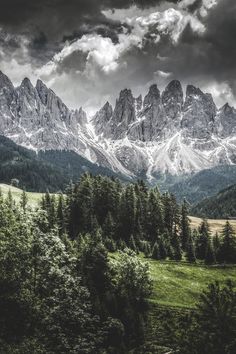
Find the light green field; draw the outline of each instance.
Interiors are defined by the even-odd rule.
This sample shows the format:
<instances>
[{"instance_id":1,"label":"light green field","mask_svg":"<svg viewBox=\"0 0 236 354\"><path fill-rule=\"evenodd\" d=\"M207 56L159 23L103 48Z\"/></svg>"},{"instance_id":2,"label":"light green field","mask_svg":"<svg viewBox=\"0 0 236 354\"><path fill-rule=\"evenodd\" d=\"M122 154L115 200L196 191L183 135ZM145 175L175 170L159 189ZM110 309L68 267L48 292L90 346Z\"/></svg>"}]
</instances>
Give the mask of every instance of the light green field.
<instances>
[{"instance_id":1,"label":"light green field","mask_svg":"<svg viewBox=\"0 0 236 354\"><path fill-rule=\"evenodd\" d=\"M225 219L208 219L208 224L209 222L210 230L213 232L211 233L221 232L222 228L224 225L226 221ZM200 224L202 220L202 219L195 217L191 216L189 217L190 219L192 228L197 228ZM236 232L236 220L229 220L231 224L234 228Z\"/></svg>"},{"instance_id":2,"label":"light green field","mask_svg":"<svg viewBox=\"0 0 236 354\"><path fill-rule=\"evenodd\" d=\"M236 283L236 267L224 267L197 265L192 265L188 263L180 262L164 262L147 259L150 267L151 277L153 281L153 292L151 296L151 301L156 304L166 306L193 308L196 304L198 302L199 296L203 289L206 288L207 284L216 280L223 282L230 278Z\"/></svg>"},{"instance_id":3,"label":"light green field","mask_svg":"<svg viewBox=\"0 0 236 354\"><path fill-rule=\"evenodd\" d=\"M10 189L14 200L18 203L20 201L21 193L22 195L22 190L19 188L14 187L10 185L4 184L0 184L0 188L4 197L6 197ZM41 200L43 194L41 193L27 192L28 200L28 204L32 207L34 208L38 206L39 201Z\"/></svg>"}]
</instances>

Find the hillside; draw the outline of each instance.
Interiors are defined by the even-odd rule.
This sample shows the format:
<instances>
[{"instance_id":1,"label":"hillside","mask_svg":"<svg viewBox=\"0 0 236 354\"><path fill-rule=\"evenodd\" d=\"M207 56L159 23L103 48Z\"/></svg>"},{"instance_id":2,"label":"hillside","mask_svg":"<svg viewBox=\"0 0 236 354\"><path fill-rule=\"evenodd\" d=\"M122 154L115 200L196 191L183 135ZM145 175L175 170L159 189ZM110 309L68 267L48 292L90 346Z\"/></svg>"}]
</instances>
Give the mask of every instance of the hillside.
<instances>
[{"instance_id":1,"label":"hillside","mask_svg":"<svg viewBox=\"0 0 236 354\"><path fill-rule=\"evenodd\" d=\"M179 177L175 180L173 176L167 176L164 180L160 178L160 184L162 189L168 189L172 193L174 193L179 201L183 200L185 198L190 204L194 204L199 202L204 199L212 196L216 194L223 189L228 187L234 184L236 179L236 166L230 166L222 165L224 166L219 166L209 169L203 170L195 174L186 176Z\"/></svg>"},{"instance_id":2,"label":"hillside","mask_svg":"<svg viewBox=\"0 0 236 354\"><path fill-rule=\"evenodd\" d=\"M38 158L35 152L19 146L9 139L2 136L0 136L0 182L10 184L12 179L17 179L20 188L24 188L29 191L45 191L47 190L52 191L63 190L67 184L68 180L59 169L54 167L53 165Z\"/></svg>"},{"instance_id":3,"label":"hillside","mask_svg":"<svg viewBox=\"0 0 236 354\"><path fill-rule=\"evenodd\" d=\"M12 179L18 179L18 187L35 192L46 192L47 190L51 192L63 191L70 182L71 181L77 181L84 172L90 172L95 175L100 174L110 176L118 176L116 174L107 168L96 165L83 158L74 152L70 151L52 151L40 152L37 154L33 151L20 146L16 144L6 137L0 136L0 182L10 184ZM122 175L118 177L122 179Z\"/></svg>"},{"instance_id":4,"label":"hillside","mask_svg":"<svg viewBox=\"0 0 236 354\"><path fill-rule=\"evenodd\" d=\"M163 262L147 259L148 263L150 267L151 277L153 281L153 292L150 299L155 304L166 306L186 308L191 308L195 307L197 302L198 302L201 291L205 288L207 284L216 280L224 282L228 279L236 280L236 267L231 267L225 268L216 266L194 265L182 262Z\"/></svg>"},{"instance_id":5,"label":"hillside","mask_svg":"<svg viewBox=\"0 0 236 354\"><path fill-rule=\"evenodd\" d=\"M22 189L9 185L0 183L0 189L4 197L6 197L10 189L13 198L17 203L19 202L23 191L22 190ZM28 199L28 203L32 208L37 207L43 195L42 193L30 192L26 192Z\"/></svg>"},{"instance_id":6,"label":"hillside","mask_svg":"<svg viewBox=\"0 0 236 354\"><path fill-rule=\"evenodd\" d=\"M192 214L201 217L216 218L227 218L236 217L236 185L231 186L225 189L220 192L215 196L205 199L192 208Z\"/></svg>"}]
</instances>

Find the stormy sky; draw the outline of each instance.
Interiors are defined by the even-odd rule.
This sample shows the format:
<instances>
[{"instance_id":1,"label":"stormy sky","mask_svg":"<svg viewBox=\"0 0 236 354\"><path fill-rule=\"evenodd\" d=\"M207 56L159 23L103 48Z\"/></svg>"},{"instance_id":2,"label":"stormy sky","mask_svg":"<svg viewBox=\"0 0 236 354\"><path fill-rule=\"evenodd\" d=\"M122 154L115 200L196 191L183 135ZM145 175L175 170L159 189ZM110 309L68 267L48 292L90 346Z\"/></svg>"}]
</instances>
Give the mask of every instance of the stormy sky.
<instances>
[{"instance_id":1,"label":"stormy sky","mask_svg":"<svg viewBox=\"0 0 236 354\"><path fill-rule=\"evenodd\" d=\"M131 88L135 95L144 94L152 83L156 83L161 90L171 79L179 79L184 85L191 83L212 94L219 106L227 102L236 106L236 0L58 0L1 0L0 23L0 69L9 76L15 85L19 85L23 77L29 77L34 84L39 77L60 96L69 107L74 108L82 106L91 114L108 100L113 103L122 88Z\"/></svg>"}]
</instances>

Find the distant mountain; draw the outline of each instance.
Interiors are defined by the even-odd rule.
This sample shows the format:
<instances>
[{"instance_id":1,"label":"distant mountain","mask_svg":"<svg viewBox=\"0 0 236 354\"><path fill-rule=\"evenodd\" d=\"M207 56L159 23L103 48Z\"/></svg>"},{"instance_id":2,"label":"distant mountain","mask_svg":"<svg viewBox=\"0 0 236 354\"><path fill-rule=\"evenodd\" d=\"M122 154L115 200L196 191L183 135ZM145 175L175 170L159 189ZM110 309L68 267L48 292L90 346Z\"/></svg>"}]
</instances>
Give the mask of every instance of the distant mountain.
<instances>
[{"instance_id":1,"label":"distant mountain","mask_svg":"<svg viewBox=\"0 0 236 354\"><path fill-rule=\"evenodd\" d=\"M61 99L40 80L33 86L29 79L24 79L19 87L15 88L8 77L0 72L0 134L8 137L18 144L37 151L52 150L62 150L73 151L92 163L106 168L131 178L144 178L154 185L160 174L176 176L191 174L220 165L232 165L236 163L236 110L227 104L218 110L211 95L191 85L187 86L186 93L184 93L180 82L176 80L171 81L161 93L156 84L152 85L144 98L140 96L136 98L129 89L122 90L113 108L108 101L93 117L89 119L83 109L71 110L63 103Z\"/></svg>"},{"instance_id":2,"label":"distant mountain","mask_svg":"<svg viewBox=\"0 0 236 354\"><path fill-rule=\"evenodd\" d=\"M232 165L230 166L224 165L201 171L192 175L188 175L180 177L168 176L163 176L159 178L160 184L162 190L168 189L172 193L174 193L179 201L183 200L185 198L189 203L194 204L208 197L212 196L216 194L223 189L228 187L235 183L236 179L236 166Z\"/></svg>"},{"instance_id":3,"label":"distant mountain","mask_svg":"<svg viewBox=\"0 0 236 354\"><path fill-rule=\"evenodd\" d=\"M19 182L19 187L24 188L28 191L46 192L48 190L51 192L63 191L71 181L77 181L81 175L86 172L89 172L95 175L99 174L117 177L118 175L108 169L96 165L81 157L73 151L40 151L38 155L35 152L18 145L6 137L0 136L0 182L10 184L12 179L17 179ZM124 180L123 176L118 176Z\"/></svg>"},{"instance_id":4,"label":"distant mountain","mask_svg":"<svg viewBox=\"0 0 236 354\"><path fill-rule=\"evenodd\" d=\"M203 200L195 206L192 210L192 214L200 217L217 218L225 218L230 217L228 218L236 217L236 183L234 185L223 190L217 194L218 195Z\"/></svg>"}]
</instances>

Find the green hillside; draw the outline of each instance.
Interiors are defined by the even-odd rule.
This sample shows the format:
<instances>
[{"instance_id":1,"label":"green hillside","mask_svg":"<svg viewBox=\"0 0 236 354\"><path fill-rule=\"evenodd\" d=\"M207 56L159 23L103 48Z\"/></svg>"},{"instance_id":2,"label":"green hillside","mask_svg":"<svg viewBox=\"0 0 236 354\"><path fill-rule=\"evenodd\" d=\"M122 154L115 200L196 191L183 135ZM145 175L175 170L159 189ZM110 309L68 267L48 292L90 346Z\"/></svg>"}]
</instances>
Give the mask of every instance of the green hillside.
<instances>
[{"instance_id":1,"label":"green hillside","mask_svg":"<svg viewBox=\"0 0 236 354\"><path fill-rule=\"evenodd\" d=\"M200 217L217 218L227 218L236 217L236 185L227 188L223 190L216 195L212 197L205 199L192 208L192 214Z\"/></svg>"},{"instance_id":2,"label":"green hillside","mask_svg":"<svg viewBox=\"0 0 236 354\"><path fill-rule=\"evenodd\" d=\"M150 271L153 282L153 292L151 296L151 301L155 304L174 307L193 308L199 300L199 296L202 291L209 283L217 280L224 283L229 278L236 282L236 267L227 267L213 266L197 265L181 262L164 262L147 259L148 263L150 267Z\"/></svg>"},{"instance_id":3,"label":"green hillside","mask_svg":"<svg viewBox=\"0 0 236 354\"><path fill-rule=\"evenodd\" d=\"M209 169L203 170L195 174L180 177L166 176L165 179L160 179L160 184L163 189L168 189L172 193L174 193L179 201L183 200L185 198L190 204L194 204L204 199L212 196L216 194L223 189L228 187L234 184L236 180L236 166L226 166L219 166Z\"/></svg>"},{"instance_id":4,"label":"green hillside","mask_svg":"<svg viewBox=\"0 0 236 354\"><path fill-rule=\"evenodd\" d=\"M28 149L21 147L6 137L0 136L0 183L11 184L11 179L17 179L19 187L34 192L56 192L65 190L70 181L77 182L82 174L88 172L97 175L99 174L114 177L118 177L122 180L126 180L123 176L119 175L107 168L96 165L85 159L72 151L49 151L36 153Z\"/></svg>"}]
</instances>

